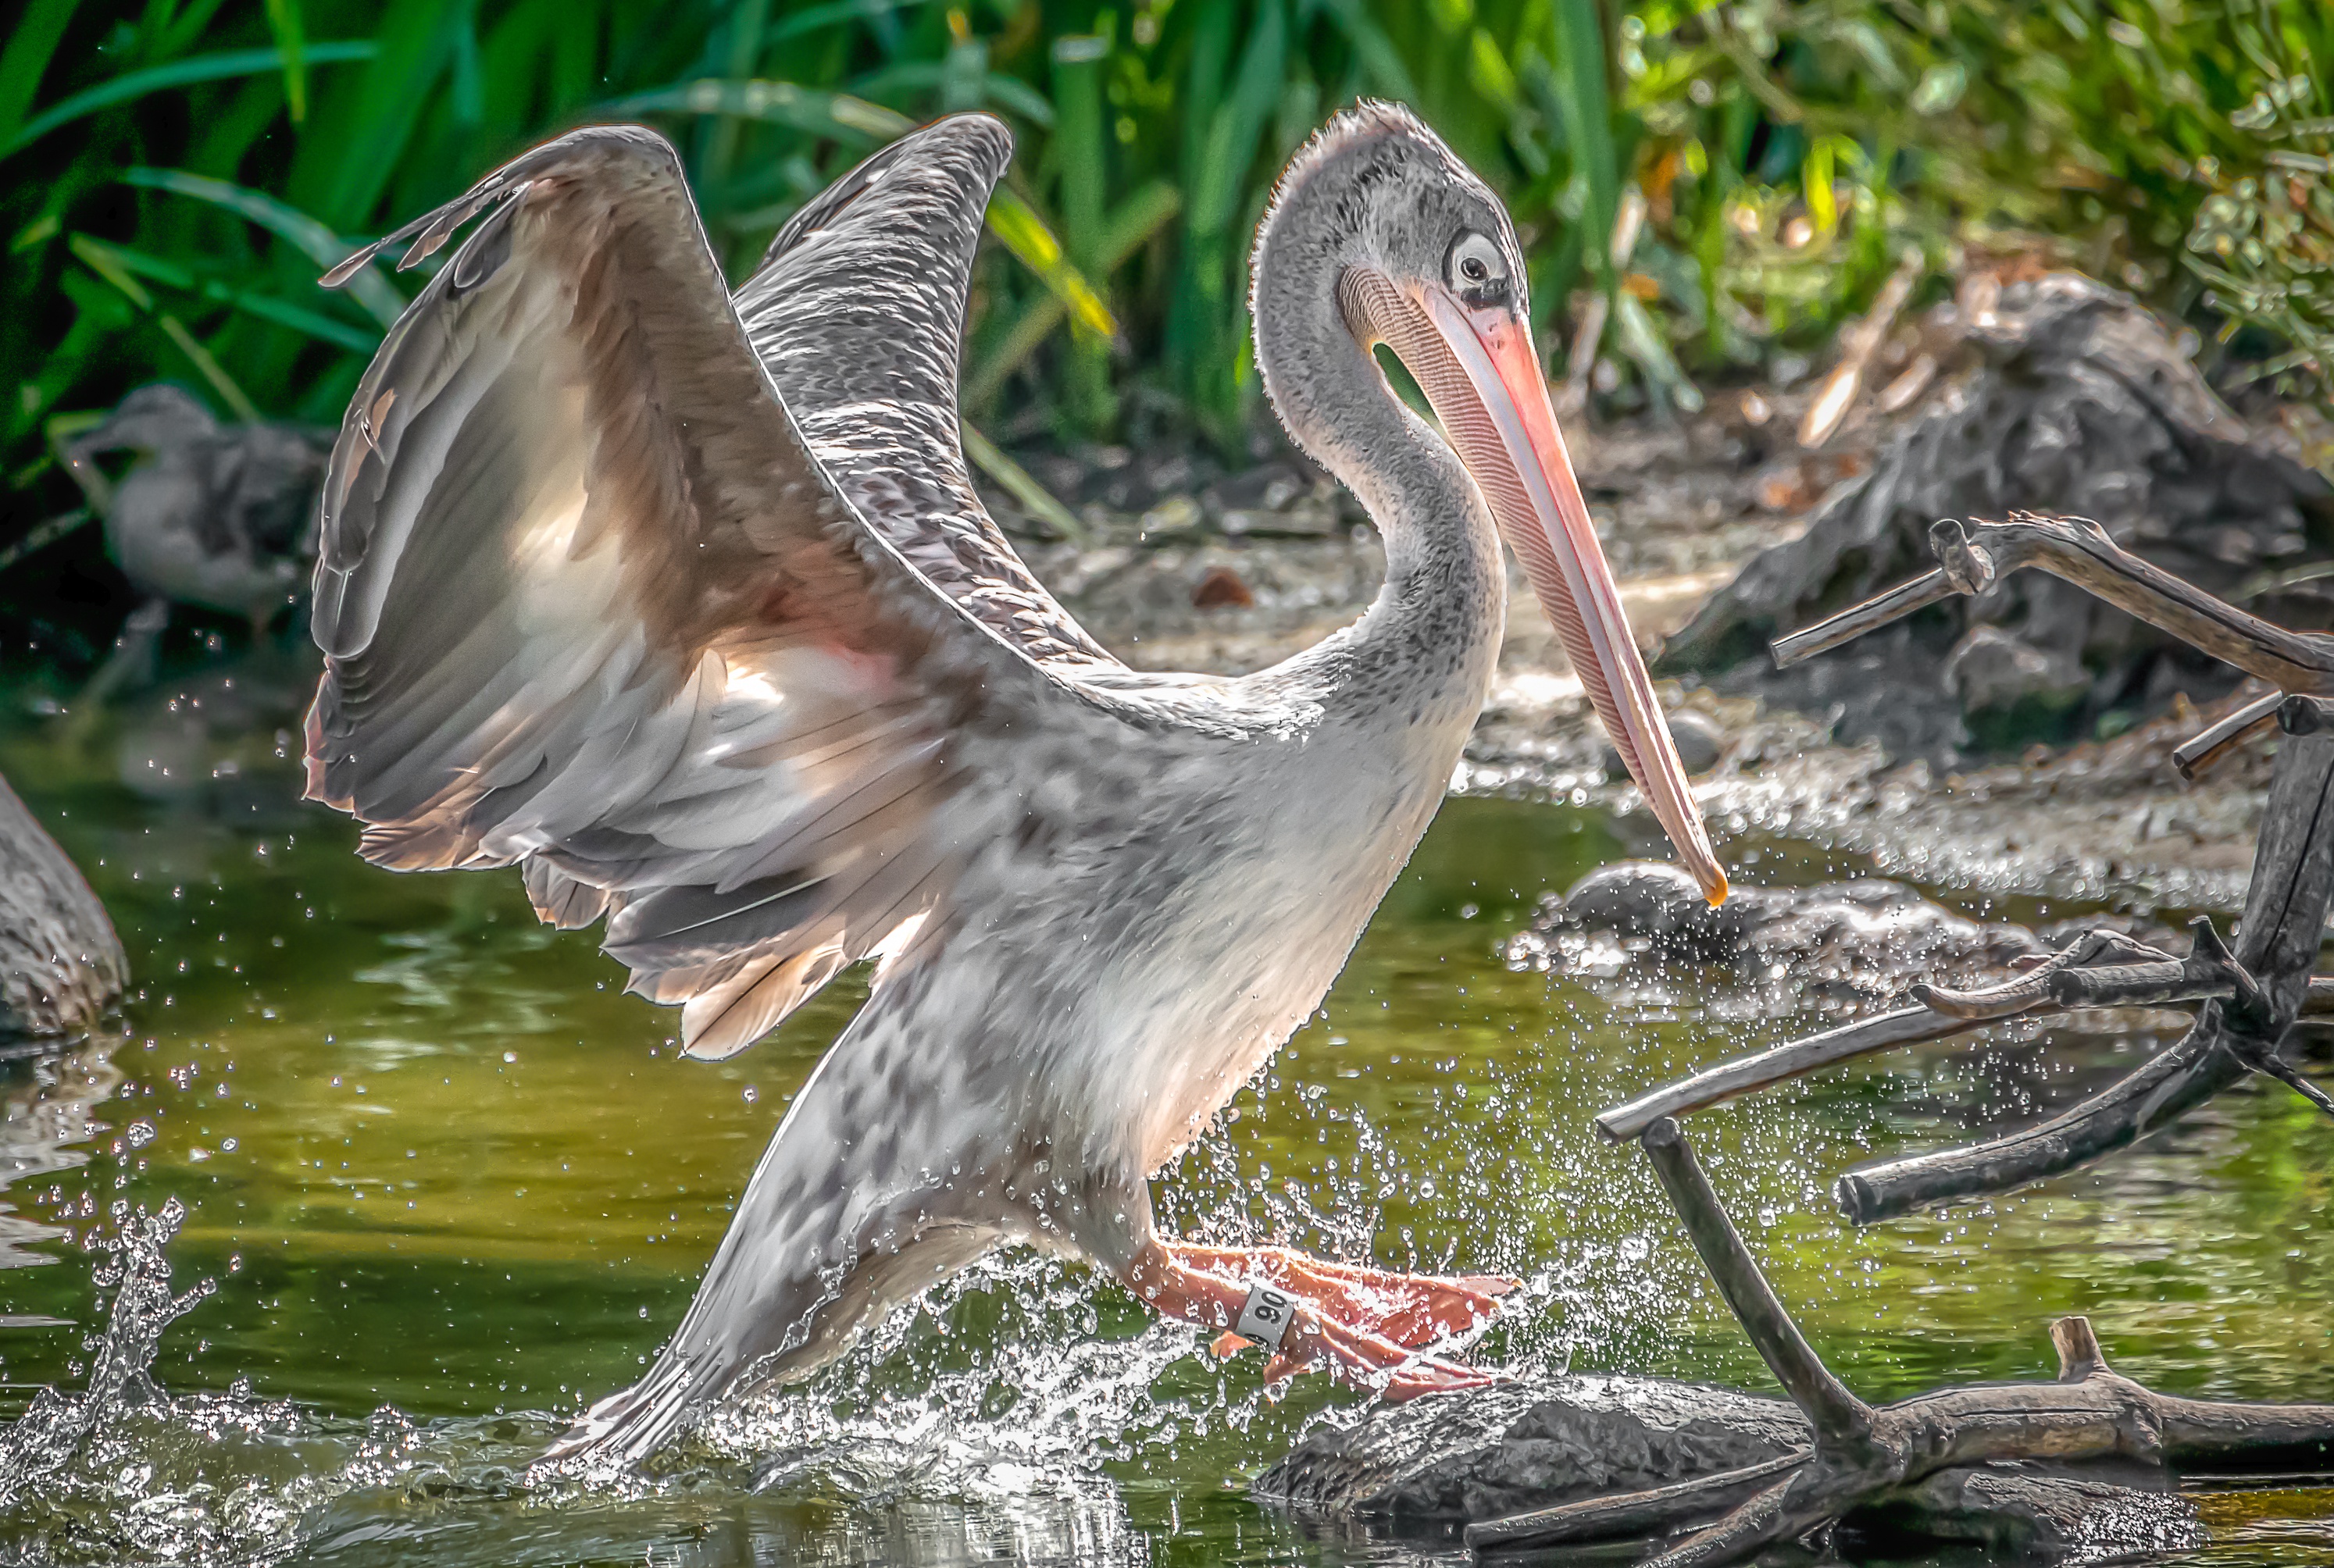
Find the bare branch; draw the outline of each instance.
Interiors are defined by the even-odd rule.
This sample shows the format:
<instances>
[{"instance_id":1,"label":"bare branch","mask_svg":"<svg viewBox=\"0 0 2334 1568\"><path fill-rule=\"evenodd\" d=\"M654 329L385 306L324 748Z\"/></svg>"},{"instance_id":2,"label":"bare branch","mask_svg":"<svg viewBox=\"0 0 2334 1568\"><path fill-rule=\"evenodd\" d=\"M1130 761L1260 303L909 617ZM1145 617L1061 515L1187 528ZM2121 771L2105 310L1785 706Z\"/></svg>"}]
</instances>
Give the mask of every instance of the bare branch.
<instances>
[{"instance_id":1,"label":"bare branch","mask_svg":"<svg viewBox=\"0 0 2334 1568\"><path fill-rule=\"evenodd\" d=\"M1931 572L1809 627L1773 640L1770 649L1778 668L1787 668L1962 592L1943 572Z\"/></svg>"},{"instance_id":2,"label":"bare branch","mask_svg":"<svg viewBox=\"0 0 2334 1568\"><path fill-rule=\"evenodd\" d=\"M1673 1548L1649 1561L1645 1568L1711 1568L1735 1562L1784 1536L1794 1515L1786 1505L1796 1478L1788 1477L1757 1495L1722 1519Z\"/></svg>"},{"instance_id":3,"label":"bare branch","mask_svg":"<svg viewBox=\"0 0 2334 1568\"><path fill-rule=\"evenodd\" d=\"M2334 1100L2274 1050L2262 1053L2259 1060L2247 1063L2254 1071L2274 1078L2286 1084L2311 1103L2329 1115L2334 1115Z\"/></svg>"},{"instance_id":4,"label":"bare branch","mask_svg":"<svg viewBox=\"0 0 2334 1568\"><path fill-rule=\"evenodd\" d=\"M2288 630L2234 608L2116 545L2102 526L2088 519L2016 513L2005 523L1941 521L1932 528L1931 542L1942 569L1775 642L1772 649L1779 665L1789 666L1957 592L1974 593L2030 565L2077 584L2136 617L2287 691L2334 696L2334 639Z\"/></svg>"},{"instance_id":5,"label":"bare branch","mask_svg":"<svg viewBox=\"0 0 2334 1568\"><path fill-rule=\"evenodd\" d=\"M1842 1210L1861 1225L1966 1198L2001 1194L2060 1174L2166 1126L2254 1071L2277 1073L2270 1066L2307 996L2334 887L2334 735L2297 733L2288 726L2326 723L2325 704L2290 698L2278 712L2289 736L2279 754L2234 954L2223 948L2209 925L2199 927L2194 963L2222 965L2232 979L2226 998L2208 1001L2185 1037L2102 1093L2040 1125L1970 1147L1882 1162L1844 1174L1836 1188Z\"/></svg>"},{"instance_id":6,"label":"bare branch","mask_svg":"<svg viewBox=\"0 0 2334 1568\"><path fill-rule=\"evenodd\" d=\"M1933 1010L1958 1018L1980 1021L1998 1019L2056 1003L2066 1006L2053 989L2054 979L2064 971L2107 959L2123 960L2122 967L2156 962L2178 967L2173 956L2117 932L2096 929L2086 931L2058 954L2003 985L1963 992L1918 983L1910 989L1914 999Z\"/></svg>"},{"instance_id":7,"label":"bare branch","mask_svg":"<svg viewBox=\"0 0 2334 1568\"><path fill-rule=\"evenodd\" d=\"M2105 1356L2088 1317L2071 1314L2051 1324L2050 1334L2059 1358L2059 1380L2062 1382L2078 1382L2106 1367Z\"/></svg>"},{"instance_id":8,"label":"bare branch","mask_svg":"<svg viewBox=\"0 0 2334 1568\"><path fill-rule=\"evenodd\" d=\"M1538 1547L1641 1535L1677 1527L1679 1521L1737 1505L1765 1489L1766 1483L1809 1461L1811 1450L1799 1449L1752 1466L1637 1493L1590 1499L1467 1525L1464 1544L1475 1551Z\"/></svg>"},{"instance_id":9,"label":"bare branch","mask_svg":"<svg viewBox=\"0 0 2334 1568\"><path fill-rule=\"evenodd\" d=\"M1618 1142L1635 1137L1660 1118L1677 1116L1861 1055L1899 1045L1943 1038L1982 1026L1986 1020L1951 1017L1917 1006L1864 1019L1831 1031L1731 1060L1660 1088L1597 1116L1594 1123L1606 1137Z\"/></svg>"},{"instance_id":10,"label":"bare branch","mask_svg":"<svg viewBox=\"0 0 2334 1568\"><path fill-rule=\"evenodd\" d=\"M1824 1366L1774 1294L1734 1228L1676 1122L1665 1117L1646 1130L1642 1143L1707 1269L1769 1367L1816 1429L1818 1448L1858 1445L1868 1435L1873 1412Z\"/></svg>"},{"instance_id":11,"label":"bare branch","mask_svg":"<svg viewBox=\"0 0 2334 1568\"><path fill-rule=\"evenodd\" d=\"M2260 1004L2260 986L2221 939L2209 917L2200 916L2191 922L2192 949L2185 958L2098 967L2052 974L2047 986L2053 1003L2061 1008L2141 1006L2215 999L2233 999L2250 1006Z\"/></svg>"},{"instance_id":12,"label":"bare branch","mask_svg":"<svg viewBox=\"0 0 2334 1568\"><path fill-rule=\"evenodd\" d=\"M2279 707L2286 697L2283 692L2271 692L2240 708L2175 747L2170 755L2175 767L2184 778L2193 783L2254 734L2273 723Z\"/></svg>"},{"instance_id":13,"label":"bare branch","mask_svg":"<svg viewBox=\"0 0 2334 1568\"><path fill-rule=\"evenodd\" d=\"M1602 1112L1594 1121L1600 1132L1615 1142L1636 1137L1661 1116L1678 1116L1872 1052L1951 1037L2013 1016L2081 1008L2163 1005L2169 1002L2233 996L2253 984L2213 938L2206 952L2180 960L2116 932L2087 931L2064 951L2001 986L1964 992L1917 984L1911 992L1924 1006L1901 1009L1720 1063ZM2099 965L2100 957L2139 961ZM2329 1005L2334 1005L2334 980L2329 980Z\"/></svg>"}]
</instances>

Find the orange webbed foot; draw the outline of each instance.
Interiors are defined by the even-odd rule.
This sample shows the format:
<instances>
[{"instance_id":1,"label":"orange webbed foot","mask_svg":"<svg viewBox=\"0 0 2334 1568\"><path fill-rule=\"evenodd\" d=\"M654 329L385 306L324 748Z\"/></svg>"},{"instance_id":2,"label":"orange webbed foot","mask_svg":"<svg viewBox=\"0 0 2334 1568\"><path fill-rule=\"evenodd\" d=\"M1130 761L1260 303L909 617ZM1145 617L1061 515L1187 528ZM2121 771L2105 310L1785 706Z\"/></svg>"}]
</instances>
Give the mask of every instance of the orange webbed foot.
<instances>
[{"instance_id":1,"label":"orange webbed foot","mask_svg":"<svg viewBox=\"0 0 2334 1568\"><path fill-rule=\"evenodd\" d=\"M1519 1282L1495 1275L1407 1275L1306 1257L1283 1247L1226 1249L1176 1243L1154 1244L1129 1270L1128 1284L1161 1313L1222 1329L1210 1347L1220 1358L1233 1355L1251 1342L1231 1328L1239 1322L1251 1282L1265 1282L1291 1299L1288 1326L1263 1371L1268 1383L1283 1381L1307 1369L1322 1368L1396 1400L1438 1390L1482 1386L1495 1380L1491 1374L1420 1352L1421 1347L1480 1327Z\"/></svg>"}]
</instances>

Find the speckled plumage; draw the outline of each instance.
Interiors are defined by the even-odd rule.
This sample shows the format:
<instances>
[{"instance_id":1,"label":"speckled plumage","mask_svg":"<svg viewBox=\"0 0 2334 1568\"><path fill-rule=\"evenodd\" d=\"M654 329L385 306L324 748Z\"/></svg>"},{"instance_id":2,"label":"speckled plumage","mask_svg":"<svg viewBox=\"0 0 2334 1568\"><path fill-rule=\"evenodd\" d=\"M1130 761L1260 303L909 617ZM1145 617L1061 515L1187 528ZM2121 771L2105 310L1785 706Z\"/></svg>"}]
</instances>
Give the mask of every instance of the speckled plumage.
<instances>
[{"instance_id":1,"label":"speckled plumage","mask_svg":"<svg viewBox=\"0 0 2334 1568\"><path fill-rule=\"evenodd\" d=\"M796 1096L682 1323L645 1380L593 1409L562 1450L642 1458L704 1403L747 1383L803 1376L868 1320L1005 1240L1025 1240L1120 1270L1153 1237L1147 1184L1315 1007L1435 811L1493 670L1505 598L1491 518L1448 447L1389 392L1350 332L1316 330L1340 207L1303 199L1307 180L1361 164L1430 196L1457 166L1414 120L1381 109L1334 126L1286 184L1259 247L1259 357L1291 432L1362 495L1388 534L1388 582L1362 620L1285 664L1240 679L1135 673L1104 653L1032 578L970 492L956 437L955 372L967 274L982 206L1008 151L1001 126L964 116L902 139L806 210L732 303L705 244L670 148L643 130L584 130L535 150L409 231L427 252L470 216L487 216L391 333L352 402L326 486L315 625L329 664L308 728L312 792L367 821L365 853L395 868L521 865L545 919L608 922L607 947L652 999L681 1004L690 1050L742 1049L849 961L879 958L868 1001Z\"/></svg>"}]
</instances>

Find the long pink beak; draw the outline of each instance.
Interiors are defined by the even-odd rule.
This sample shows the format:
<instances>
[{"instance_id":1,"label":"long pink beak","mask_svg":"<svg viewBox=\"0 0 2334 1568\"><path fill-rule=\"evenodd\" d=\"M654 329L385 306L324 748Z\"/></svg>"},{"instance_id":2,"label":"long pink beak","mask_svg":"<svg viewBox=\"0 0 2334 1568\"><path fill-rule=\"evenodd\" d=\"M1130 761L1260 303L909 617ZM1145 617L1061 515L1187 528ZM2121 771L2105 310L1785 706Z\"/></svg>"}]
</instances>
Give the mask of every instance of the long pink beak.
<instances>
[{"instance_id":1,"label":"long pink beak","mask_svg":"<svg viewBox=\"0 0 2334 1568\"><path fill-rule=\"evenodd\" d=\"M1439 285L1402 287L1401 292L1423 315L1451 362L1429 371L1387 335L1423 389L1460 459L1474 479L1556 630L1611 739L1671 841L1712 904L1723 901L1728 887L1629 626L1555 418L1528 324L1509 308L1470 309Z\"/></svg>"}]
</instances>

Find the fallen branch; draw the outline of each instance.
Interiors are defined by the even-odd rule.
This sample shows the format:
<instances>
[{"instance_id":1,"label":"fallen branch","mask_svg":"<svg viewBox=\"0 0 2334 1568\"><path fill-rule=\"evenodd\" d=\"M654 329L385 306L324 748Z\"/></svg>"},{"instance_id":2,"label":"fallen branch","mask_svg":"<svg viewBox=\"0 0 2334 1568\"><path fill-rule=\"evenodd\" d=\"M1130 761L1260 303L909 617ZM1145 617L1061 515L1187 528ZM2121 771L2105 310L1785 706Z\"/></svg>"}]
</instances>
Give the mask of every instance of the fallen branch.
<instances>
[{"instance_id":1,"label":"fallen branch","mask_svg":"<svg viewBox=\"0 0 2334 1568\"><path fill-rule=\"evenodd\" d=\"M1468 1525L1466 1544L1480 1552L1694 1532L1650 1561L1649 1568L1717 1568L1862 1511L1892 1508L1919 1516L1945 1498L1964 1511L1982 1489L1925 1485L1944 1473L2020 1461L2135 1461L2147 1466L2316 1464L2334 1454L2334 1406L2274 1405L2184 1400L2161 1395L2110 1371L2086 1318L2061 1318L2050 1330L2060 1361L2058 1381L1949 1388L1876 1408L1863 1404L1813 1353L1748 1251L1675 1121L1664 1118L1647 1128L1641 1141L1703 1263L1753 1343L1808 1419L1817 1438L1813 1448L1758 1466L1652 1491L1597 1499Z\"/></svg>"},{"instance_id":2,"label":"fallen branch","mask_svg":"<svg viewBox=\"0 0 2334 1568\"><path fill-rule=\"evenodd\" d=\"M1840 428L1854 404L1870 363L1894 327L1900 313L1925 271L1925 261L1918 248L1909 246L1866 314L1840 330L1837 338L1842 356L1808 405L1797 434L1800 446L1809 449L1820 448Z\"/></svg>"},{"instance_id":3,"label":"fallen branch","mask_svg":"<svg viewBox=\"0 0 2334 1568\"><path fill-rule=\"evenodd\" d=\"M2254 1072L2276 1078L2334 1114L2334 1104L2282 1059L2282 1047L2311 990L2310 974L2334 892L2334 737L2316 733L2329 705L2297 696L2278 709L2285 738L2278 755L2235 950L2204 951L2205 927L2182 976L2156 995L2169 1000L2187 980L2192 996L2210 996L2186 1035L2118 1082L2050 1121L1981 1144L1877 1163L1843 1175L1837 1188L1842 1209L1855 1223L1866 1224L1937 1204L2000 1194L2063 1173L2161 1129ZM2068 971L2059 983L2097 987L2079 1005L2112 1005L2141 992L2138 985L2111 994L2099 974ZM2136 981L2148 980L2156 966L2133 966Z\"/></svg>"},{"instance_id":4,"label":"fallen branch","mask_svg":"<svg viewBox=\"0 0 2334 1568\"><path fill-rule=\"evenodd\" d=\"M1939 569L1771 644L1776 664L1786 668L1957 593L1975 595L2029 565L2064 579L2144 620L2290 693L2334 697L2334 638L2291 631L2233 607L2117 546L2098 524L2088 519L2014 512L2008 522L1941 520L1930 529Z\"/></svg>"},{"instance_id":5,"label":"fallen branch","mask_svg":"<svg viewBox=\"0 0 2334 1568\"><path fill-rule=\"evenodd\" d=\"M2275 690L2242 707L2175 747L2170 755L2175 767L2184 778L2193 783L2243 742L2272 725L2286 695Z\"/></svg>"},{"instance_id":6,"label":"fallen branch","mask_svg":"<svg viewBox=\"0 0 2334 1568\"><path fill-rule=\"evenodd\" d=\"M2199 947L2181 960L2113 931L2087 931L2057 955L2000 986L1964 992L1917 984L1911 990L1919 1005L1718 1064L1596 1116L1597 1130L1615 1142L1637 1136L1658 1117L1680 1115L1878 1050L1946 1038L2011 1018L2083 1008L2148 1005L2229 996L2253 982L2233 962L2205 919L2196 922Z\"/></svg>"},{"instance_id":7,"label":"fallen branch","mask_svg":"<svg viewBox=\"0 0 2334 1568\"><path fill-rule=\"evenodd\" d=\"M2002 984L1966 990L1916 985L1912 1007L1718 1065L1597 1117L1608 1138L1638 1137L1714 1283L1813 1432L1813 1448L1701 1479L1469 1525L1465 1539L1479 1551L1693 1532L1652 1560L1655 1568L1715 1568L1861 1513L1908 1518L1930 1533L1995 1539L1994 1521L2064 1539L2091 1505L2144 1496L2081 1478L2003 1472L2002 1465L2134 1460L2147 1467L2334 1459L2334 1406L2271 1406L2168 1399L2108 1370L2087 1319L2063 1318L2051 1330L2061 1360L2059 1381L1946 1389L1875 1409L1865 1404L1822 1364L1778 1299L1719 1202L1673 1116L1876 1049L1956 1034L1999 1020L2078 1008L2201 1004L2185 1036L2109 1089L2040 1126L1966 1148L1881 1162L1842 1177L1840 1207L1858 1224L1977 1195L1994 1195L2061 1173L2165 1125L2251 1073L2273 1076L2333 1114L2334 1101L2281 1055L2298 1017L2327 1006L2334 986L2310 974L2334 895L2334 640L2295 634L2248 615L2119 550L2095 523L2020 514L2005 524L1937 524L1930 535L1941 569L1773 645L1779 663L1789 664L1953 593L1981 593L2011 572L2036 564L2286 689L2234 714L2183 747L2183 772L2210 762L2271 717L2283 733L2234 949L2202 918L2184 958L2100 929Z\"/></svg>"}]
</instances>

